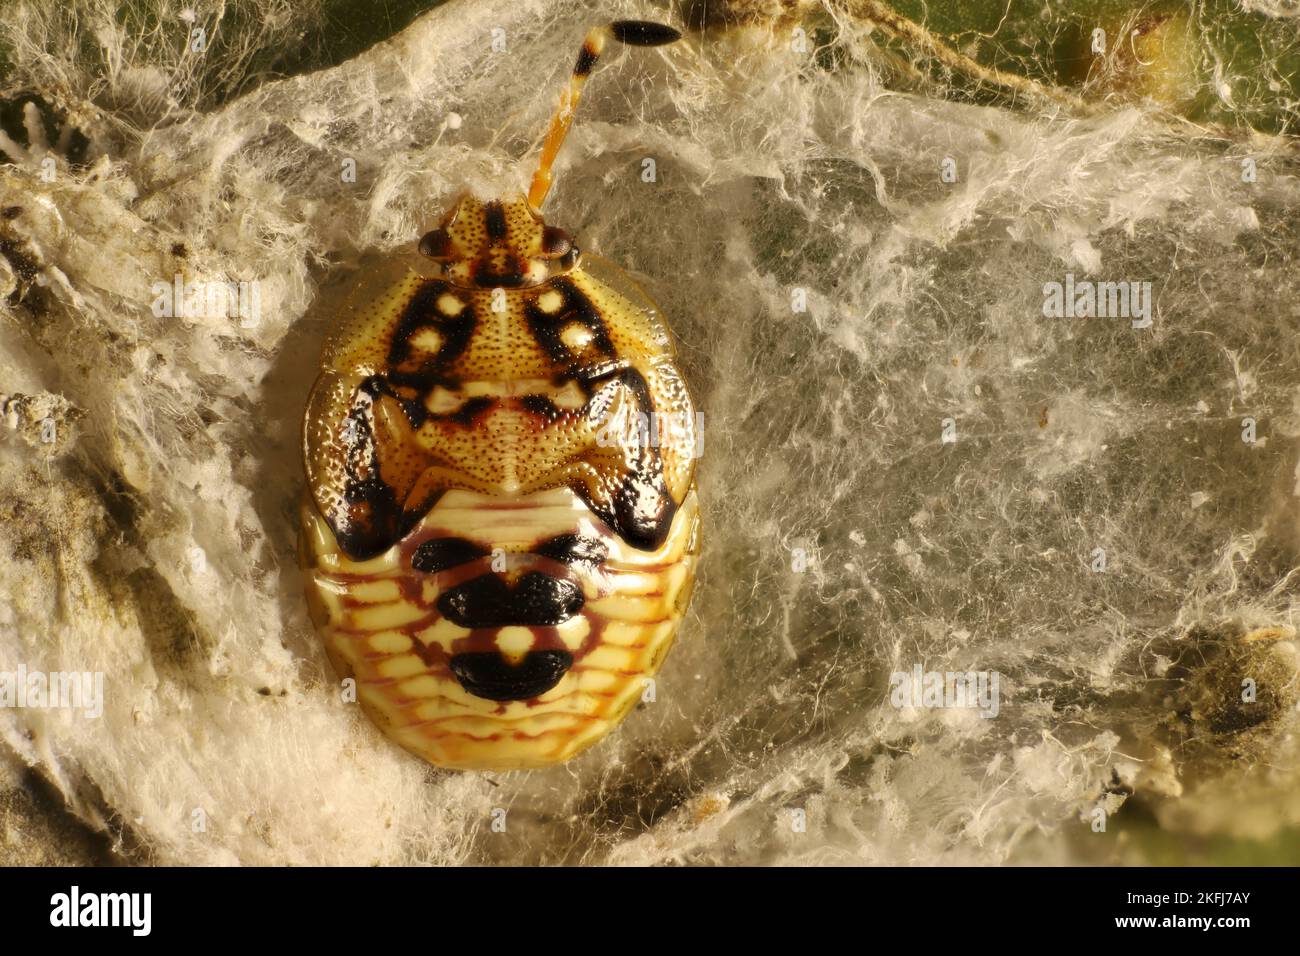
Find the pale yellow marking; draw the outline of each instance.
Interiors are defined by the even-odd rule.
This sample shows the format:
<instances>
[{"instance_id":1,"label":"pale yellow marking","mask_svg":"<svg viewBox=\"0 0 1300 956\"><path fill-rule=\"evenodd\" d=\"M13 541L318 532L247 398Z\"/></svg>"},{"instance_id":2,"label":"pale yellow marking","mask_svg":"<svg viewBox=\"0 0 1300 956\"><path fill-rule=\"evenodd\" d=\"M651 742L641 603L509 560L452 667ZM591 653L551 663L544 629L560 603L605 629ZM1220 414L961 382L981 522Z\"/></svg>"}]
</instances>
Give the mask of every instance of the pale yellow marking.
<instances>
[{"instance_id":1,"label":"pale yellow marking","mask_svg":"<svg viewBox=\"0 0 1300 956\"><path fill-rule=\"evenodd\" d=\"M369 639L370 646L374 651L382 653L402 653L410 649L413 645L411 638L406 635L396 631L384 631L373 635Z\"/></svg>"},{"instance_id":2,"label":"pale yellow marking","mask_svg":"<svg viewBox=\"0 0 1300 956\"><path fill-rule=\"evenodd\" d=\"M583 694L576 694L567 701L560 702L556 705L565 705L587 715L594 720L601 722L606 720L609 707L609 700L604 697L600 697Z\"/></svg>"},{"instance_id":3,"label":"pale yellow marking","mask_svg":"<svg viewBox=\"0 0 1300 956\"><path fill-rule=\"evenodd\" d=\"M487 716L495 714L499 706L498 702L476 697L469 694L454 680L444 680L438 697L413 706L410 711L413 718L420 721L434 721L467 711Z\"/></svg>"},{"instance_id":4,"label":"pale yellow marking","mask_svg":"<svg viewBox=\"0 0 1300 956\"><path fill-rule=\"evenodd\" d=\"M678 623L674 620L651 626L643 623L609 622L602 633L603 642L612 646L625 647L638 644L644 644L652 647L664 636L671 633Z\"/></svg>"},{"instance_id":5,"label":"pale yellow marking","mask_svg":"<svg viewBox=\"0 0 1300 956\"><path fill-rule=\"evenodd\" d=\"M303 537L308 553L320 557L337 554L338 548L335 538L327 523L317 510L309 495L304 501L300 513L302 521Z\"/></svg>"},{"instance_id":6,"label":"pale yellow marking","mask_svg":"<svg viewBox=\"0 0 1300 956\"><path fill-rule=\"evenodd\" d=\"M535 638L530 628L522 626L507 626L500 630L496 639L496 645L500 652L514 663L521 659L533 646Z\"/></svg>"},{"instance_id":7,"label":"pale yellow marking","mask_svg":"<svg viewBox=\"0 0 1300 956\"><path fill-rule=\"evenodd\" d=\"M546 378L520 378L503 381L494 381L474 380L462 382L460 390L465 397L508 397L520 395L541 394L548 393L553 388L551 380Z\"/></svg>"},{"instance_id":8,"label":"pale yellow marking","mask_svg":"<svg viewBox=\"0 0 1300 956\"><path fill-rule=\"evenodd\" d=\"M628 671L640 669L640 661L643 655L641 651L628 650L603 643L584 657L581 663L584 668L592 668L609 671Z\"/></svg>"},{"instance_id":9,"label":"pale yellow marking","mask_svg":"<svg viewBox=\"0 0 1300 956\"><path fill-rule=\"evenodd\" d=\"M410 712L413 718L412 722L438 720L451 714L459 712L475 699L467 695L467 699L463 701L459 699L453 700L446 696L426 701L413 707ZM446 689L449 696L452 689L449 685Z\"/></svg>"},{"instance_id":10,"label":"pale yellow marking","mask_svg":"<svg viewBox=\"0 0 1300 956\"><path fill-rule=\"evenodd\" d=\"M353 629L378 631L393 629L420 619L428 613L423 609L407 602L396 602L352 610L350 624Z\"/></svg>"},{"instance_id":11,"label":"pale yellow marking","mask_svg":"<svg viewBox=\"0 0 1300 956\"><path fill-rule=\"evenodd\" d=\"M358 601L366 603L379 603L397 601L402 595L397 581L390 579L383 579L353 583L345 592Z\"/></svg>"},{"instance_id":12,"label":"pale yellow marking","mask_svg":"<svg viewBox=\"0 0 1300 956\"><path fill-rule=\"evenodd\" d=\"M435 301L436 308L442 313L450 317L454 317L460 313L464 307L464 303L449 293L444 293Z\"/></svg>"},{"instance_id":13,"label":"pale yellow marking","mask_svg":"<svg viewBox=\"0 0 1300 956\"><path fill-rule=\"evenodd\" d=\"M565 410L577 410L586 406L587 398L575 381L570 380L561 388L551 395L552 402L559 408Z\"/></svg>"},{"instance_id":14,"label":"pale yellow marking","mask_svg":"<svg viewBox=\"0 0 1300 956\"><path fill-rule=\"evenodd\" d=\"M547 392L552 388L551 379L526 379L520 378L507 383L506 393L513 396L518 395L528 395Z\"/></svg>"},{"instance_id":15,"label":"pale yellow marking","mask_svg":"<svg viewBox=\"0 0 1300 956\"><path fill-rule=\"evenodd\" d=\"M349 558L340 550L332 531L311 502L306 501L302 512L303 518L304 543L310 553L315 555L318 569L312 576L318 589L334 589L340 582L330 580L328 574L333 573L361 574L378 576L396 567L395 556L397 552L395 547L384 553L362 561L355 561Z\"/></svg>"},{"instance_id":16,"label":"pale yellow marking","mask_svg":"<svg viewBox=\"0 0 1300 956\"><path fill-rule=\"evenodd\" d=\"M538 541L572 532L586 508L569 489L563 488L559 497L549 491L519 499L532 505L526 509L483 510L478 503L492 499L461 490L450 490L419 526L419 530L434 529L439 536L458 536L493 543L508 550L518 548L526 550Z\"/></svg>"},{"instance_id":17,"label":"pale yellow marking","mask_svg":"<svg viewBox=\"0 0 1300 956\"><path fill-rule=\"evenodd\" d=\"M590 713L590 707L583 703L583 698L574 694L575 689L573 680L562 680L557 685L536 698L537 704L533 713L561 711L573 713Z\"/></svg>"},{"instance_id":18,"label":"pale yellow marking","mask_svg":"<svg viewBox=\"0 0 1300 956\"><path fill-rule=\"evenodd\" d=\"M348 636L333 634L329 638L329 643L332 650L355 667L360 666L366 651L365 642L352 640Z\"/></svg>"},{"instance_id":19,"label":"pale yellow marking","mask_svg":"<svg viewBox=\"0 0 1300 956\"><path fill-rule=\"evenodd\" d=\"M616 594L591 602L587 605L591 611L605 615L613 620L646 622L660 619L666 616L670 607L661 596L642 598L630 597Z\"/></svg>"},{"instance_id":20,"label":"pale yellow marking","mask_svg":"<svg viewBox=\"0 0 1300 956\"><path fill-rule=\"evenodd\" d=\"M466 636L470 634L470 629L457 625L448 619L443 618L433 625L424 629L417 633L417 638L427 646L437 644L449 651L453 641Z\"/></svg>"},{"instance_id":21,"label":"pale yellow marking","mask_svg":"<svg viewBox=\"0 0 1300 956\"><path fill-rule=\"evenodd\" d=\"M328 613L328 619L333 622L340 621L344 613L341 594L335 593L330 591L318 589L317 595L325 606Z\"/></svg>"},{"instance_id":22,"label":"pale yellow marking","mask_svg":"<svg viewBox=\"0 0 1300 956\"><path fill-rule=\"evenodd\" d=\"M635 571L616 571L607 573L611 588L621 595L644 595L660 590L666 579L659 573Z\"/></svg>"},{"instance_id":23,"label":"pale yellow marking","mask_svg":"<svg viewBox=\"0 0 1300 956\"><path fill-rule=\"evenodd\" d=\"M394 548L375 557L361 561L356 561L349 558L341 551L320 555L318 562L320 570L329 573L364 574L377 574L396 568L396 545Z\"/></svg>"},{"instance_id":24,"label":"pale yellow marking","mask_svg":"<svg viewBox=\"0 0 1300 956\"><path fill-rule=\"evenodd\" d=\"M315 586L321 591L333 595L345 595L350 592L350 587L347 582L331 579L320 574L313 575Z\"/></svg>"},{"instance_id":25,"label":"pale yellow marking","mask_svg":"<svg viewBox=\"0 0 1300 956\"><path fill-rule=\"evenodd\" d=\"M575 352L580 351L590 345L594 337L591 329L580 323L573 322L564 326L560 333L560 337L564 345L570 350Z\"/></svg>"},{"instance_id":26,"label":"pale yellow marking","mask_svg":"<svg viewBox=\"0 0 1300 956\"><path fill-rule=\"evenodd\" d=\"M409 338L409 344L412 349L436 354L442 347L445 339L440 332L430 327L421 327Z\"/></svg>"},{"instance_id":27,"label":"pale yellow marking","mask_svg":"<svg viewBox=\"0 0 1300 956\"><path fill-rule=\"evenodd\" d=\"M377 673L384 678L402 678L414 676L427 670L427 666L417 655L409 654L380 662L376 669Z\"/></svg>"},{"instance_id":28,"label":"pale yellow marking","mask_svg":"<svg viewBox=\"0 0 1300 956\"><path fill-rule=\"evenodd\" d=\"M430 413L438 415L447 414L454 411L462 406L462 399L454 393L439 385L435 387L425 400L425 407Z\"/></svg>"},{"instance_id":29,"label":"pale yellow marking","mask_svg":"<svg viewBox=\"0 0 1300 956\"><path fill-rule=\"evenodd\" d=\"M527 512L558 509L567 512L572 520L590 513L578 497L566 487L541 491L517 499L513 504L527 506ZM498 497L460 489L452 489L440 500L436 510L436 516L440 517L447 511L477 512L482 505L499 503ZM429 518L436 517L432 511Z\"/></svg>"},{"instance_id":30,"label":"pale yellow marking","mask_svg":"<svg viewBox=\"0 0 1300 956\"><path fill-rule=\"evenodd\" d=\"M579 614L558 625L556 629L563 644L568 648L573 650L577 650L590 632L590 623L584 615Z\"/></svg>"},{"instance_id":31,"label":"pale yellow marking","mask_svg":"<svg viewBox=\"0 0 1300 956\"><path fill-rule=\"evenodd\" d=\"M553 313L559 310L563 304L563 296L558 292L552 289L545 292L537 298L537 306L544 312L549 313Z\"/></svg>"},{"instance_id":32,"label":"pale yellow marking","mask_svg":"<svg viewBox=\"0 0 1300 956\"><path fill-rule=\"evenodd\" d=\"M405 681L396 687L403 695L411 697L438 697L444 682L428 674Z\"/></svg>"},{"instance_id":33,"label":"pale yellow marking","mask_svg":"<svg viewBox=\"0 0 1300 956\"><path fill-rule=\"evenodd\" d=\"M472 738L482 739L503 731L513 731L534 735L572 728L585 722L585 716L559 712L537 713L516 722L503 721L495 717L484 717L468 715L452 717L438 723L440 733L465 735Z\"/></svg>"},{"instance_id":34,"label":"pale yellow marking","mask_svg":"<svg viewBox=\"0 0 1300 956\"><path fill-rule=\"evenodd\" d=\"M423 581L421 589L421 597L425 605L433 605L438 596L439 592L435 582L432 578L428 578Z\"/></svg>"},{"instance_id":35,"label":"pale yellow marking","mask_svg":"<svg viewBox=\"0 0 1300 956\"><path fill-rule=\"evenodd\" d=\"M689 571L685 563L678 563L671 567L663 574L664 584L664 595L663 599L667 607L674 606L678 596L689 575Z\"/></svg>"},{"instance_id":36,"label":"pale yellow marking","mask_svg":"<svg viewBox=\"0 0 1300 956\"><path fill-rule=\"evenodd\" d=\"M592 694L606 693L615 689L620 686L628 679L624 676L597 670L582 671L578 676L578 690Z\"/></svg>"}]
</instances>

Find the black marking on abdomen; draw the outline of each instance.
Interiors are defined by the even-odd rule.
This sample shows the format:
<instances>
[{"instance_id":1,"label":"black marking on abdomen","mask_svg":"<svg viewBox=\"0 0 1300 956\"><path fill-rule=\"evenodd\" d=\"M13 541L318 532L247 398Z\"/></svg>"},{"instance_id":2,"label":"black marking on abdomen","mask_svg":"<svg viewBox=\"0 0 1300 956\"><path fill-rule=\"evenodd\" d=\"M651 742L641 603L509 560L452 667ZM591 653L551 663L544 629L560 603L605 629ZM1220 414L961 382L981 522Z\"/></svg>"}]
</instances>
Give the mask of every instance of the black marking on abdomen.
<instances>
[{"instance_id":1,"label":"black marking on abdomen","mask_svg":"<svg viewBox=\"0 0 1300 956\"><path fill-rule=\"evenodd\" d=\"M417 547L412 556L411 565L414 570L426 573L434 573L464 564L485 556L490 552L475 543L463 538L441 538L426 541Z\"/></svg>"},{"instance_id":2,"label":"black marking on abdomen","mask_svg":"<svg viewBox=\"0 0 1300 956\"><path fill-rule=\"evenodd\" d=\"M443 593L436 604L443 616L460 626L473 629L512 626L554 626L570 619L580 611L585 602L581 589L575 583L535 572L525 573L512 589L499 574L486 574L471 579Z\"/></svg>"},{"instance_id":3,"label":"black marking on abdomen","mask_svg":"<svg viewBox=\"0 0 1300 956\"><path fill-rule=\"evenodd\" d=\"M557 650L529 651L520 663L512 664L498 652L470 652L453 655L449 662L450 670L466 691L474 696L495 701L526 700L540 696L555 687L573 664L573 657L569 652Z\"/></svg>"},{"instance_id":4,"label":"black marking on abdomen","mask_svg":"<svg viewBox=\"0 0 1300 956\"><path fill-rule=\"evenodd\" d=\"M608 547L598 539L577 534L565 534L550 539L535 549L534 553L564 564L593 568L608 558Z\"/></svg>"}]
</instances>

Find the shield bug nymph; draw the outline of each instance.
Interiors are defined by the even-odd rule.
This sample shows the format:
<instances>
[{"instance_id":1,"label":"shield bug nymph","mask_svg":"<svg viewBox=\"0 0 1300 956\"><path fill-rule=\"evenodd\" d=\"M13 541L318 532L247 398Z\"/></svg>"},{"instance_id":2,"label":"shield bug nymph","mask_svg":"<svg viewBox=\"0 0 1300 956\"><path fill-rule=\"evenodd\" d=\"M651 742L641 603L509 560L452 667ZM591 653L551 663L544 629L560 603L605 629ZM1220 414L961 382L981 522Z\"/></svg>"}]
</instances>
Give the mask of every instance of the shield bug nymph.
<instances>
[{"instance_id":1,"label":"shield bug nymph","mask_svg":"<svg viewBox=\"0 0 1300 956\"><path fill-rule=\"evenodd\" d=\"M548 130L529 193L506 199L461 198L440 226L418 240L428 268L407 270L379 295L346 306L327 338L303 425L306 474L300 549L312 614L337 672L355 678L358 699L372 719L395 741L434 764L454 768L504 769L543 766L565 760L605 736L638 700L671 645L689 600L699 546L699 515L694 483L695 413L665 326L653 301L615 265L581 253L571 236L541 219L553 162L571 124L582 87L609 39L646 47L671 42L680 34L660 24L622 20L590 31Z\"/></svg>"}]
</instances>

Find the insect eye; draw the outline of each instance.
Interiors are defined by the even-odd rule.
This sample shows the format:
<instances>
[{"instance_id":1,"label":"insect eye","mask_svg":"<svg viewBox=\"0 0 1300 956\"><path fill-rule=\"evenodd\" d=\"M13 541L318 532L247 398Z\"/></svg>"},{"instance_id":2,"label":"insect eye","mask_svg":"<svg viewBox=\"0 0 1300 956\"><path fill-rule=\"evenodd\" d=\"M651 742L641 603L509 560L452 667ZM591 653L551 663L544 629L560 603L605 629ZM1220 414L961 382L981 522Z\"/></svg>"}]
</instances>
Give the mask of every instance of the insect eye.
<instances>
[{"instance_id":1,"label":"insect eye","mask_svg":"<svg viewBox=\"0 0 1300 956\"><path fill-rule=\"evenodd\" d=\"M568 251L558 258L553 267L555 270L568 270L574 268L577 264L581 252L575 247L571 247Z\"/></svg>"},{"instance_id":2,"label":"insect eye","mask_svg":"<svg viewBox=\"0 0 1300 956\"><path fill-rule=\"evenodd\" d=\"M438 228L425 234L420 240L418 249L421 254L436 260L444 260L452 257L452 248L450 236L444 229Z\"/></svg>"},{"instance_id":3,"label":"insect eye","mask_svg":"<svg viewBox=\"0 0 1300 956\"><path fill-rule=\"evenodd\" d=\"M573 243L571 238L564 230L554 227L548 226L543 229L542 244L542 255L547 258L560 258L570 254L573 249Z\"/></svg>"}]
</instances>

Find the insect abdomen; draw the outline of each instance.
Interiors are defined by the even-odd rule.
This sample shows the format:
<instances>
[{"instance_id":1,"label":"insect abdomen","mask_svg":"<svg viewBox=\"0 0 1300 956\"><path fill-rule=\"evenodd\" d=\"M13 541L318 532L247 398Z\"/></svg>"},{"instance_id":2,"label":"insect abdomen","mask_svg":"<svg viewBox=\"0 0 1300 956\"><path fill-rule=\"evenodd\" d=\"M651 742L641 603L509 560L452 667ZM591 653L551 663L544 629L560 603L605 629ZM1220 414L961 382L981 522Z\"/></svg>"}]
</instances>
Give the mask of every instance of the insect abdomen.
<instances>
[{"instance_id":1,"label":"insect abdomen","mask_svg":"<svg viewBox=\"0 0 1300 956\"><path fill-rule=\"evenodd\" d=\"M688 601L699 544L698 510L693 490L678 509L663 545L651 552L629 547L565 487L525 496L491 496L450 490L409 534L383 555L364 561L349 560L309 499L304 508L304 549L314 616L336 668L356 679L358 698L374 720L407 749L440 766L464 769L507 769L542 766L565 760L605 736L640 698L670 646Z\"/></svg>"}]
</instances>

